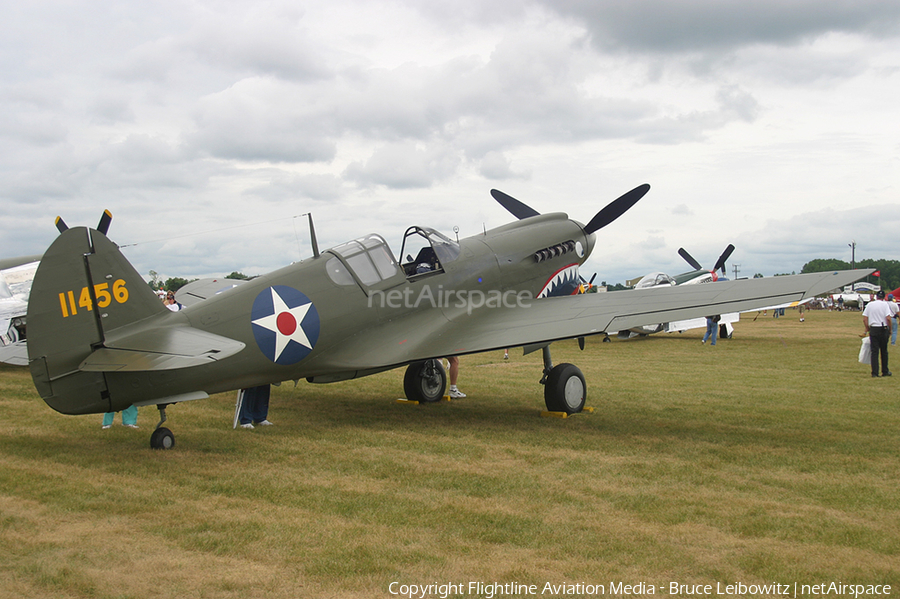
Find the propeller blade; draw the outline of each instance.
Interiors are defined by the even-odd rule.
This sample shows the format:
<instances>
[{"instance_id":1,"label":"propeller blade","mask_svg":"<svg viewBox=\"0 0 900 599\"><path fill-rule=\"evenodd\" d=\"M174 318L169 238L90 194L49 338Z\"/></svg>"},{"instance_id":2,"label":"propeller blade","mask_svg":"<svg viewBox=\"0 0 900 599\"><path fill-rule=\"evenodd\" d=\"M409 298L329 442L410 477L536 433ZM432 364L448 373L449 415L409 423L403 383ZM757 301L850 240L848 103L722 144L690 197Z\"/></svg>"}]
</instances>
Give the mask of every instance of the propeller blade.
<instances>
[{"instance_id":1,"label":"propeller blade","mask_svg":"<svg viewBox=\"0 0 900 599\"><path fill-rule=\"evenodd\" d=\"M105 235L107 234L112 219L112 215L109 210L104 210L98 225L97 230Z\"/></svg>"},{"instance_id":2,"label":"propeller blade","mask_svg":"<svg viewBox=\"0 0 900 599\"><path fill-rule=\"evenodd\" d=\"M649 184L643 184L621 196L609 204L596 214L585 227L585 231L589 234L594 232L606 226L618 218L628 210L648 192L650 188Z\"/></svg>"},{"instance_id":3,"label":"propeller blade","mask_svg":"<svg viewBox=\"0 0 900 599\"><path fill-rule=\"evenodd\" d=\"M534 216L538 216L540 213L516 199L496 189L492 189L491 194L494 198L499 203L519 220Z\"/></svg>"},{"instance_id":4,"label":"propeller blade","mask_svg":"<svg viewBox=\"0 0 900 599\"><path fill-rule=\"evenodd\" d=\"M57 229L61 233L65 232L68 228L66 224L60 216L57 216L55 220L55 224Z\"/></svg>"},{"instance_id":5,"label":"propeller blade","mask_svg":"<svg viewBox=\"0 0 900 599\"><path fill-rule=\"evenodd\" d=\"M592 276L588 282L589 285L591 285L595 279L597 275L596 271Z\"/></svg>"},{"instance_id":6,"label":"propeller blade","mask_svg":"<svg viewBox=\"0 0 900 599\"><path fill-rule=\"evenodd\" d=\"M683 247L678 250L678 254L692 267L696 270L702 270L702 267L699 262L694 259Z\"/></svg>"},{"instance_id":7,"label":"propeller blade","mask_svg":"<svg viewBox=\"0 0 900 599\"><path fill-rule=\"evenodd\" d=\"M731 244L729 244L719 258L714 267L713 271L721 269L724 275L726 273L725 263L735 249L735 247Z\"/></svg>"}]
</instances>

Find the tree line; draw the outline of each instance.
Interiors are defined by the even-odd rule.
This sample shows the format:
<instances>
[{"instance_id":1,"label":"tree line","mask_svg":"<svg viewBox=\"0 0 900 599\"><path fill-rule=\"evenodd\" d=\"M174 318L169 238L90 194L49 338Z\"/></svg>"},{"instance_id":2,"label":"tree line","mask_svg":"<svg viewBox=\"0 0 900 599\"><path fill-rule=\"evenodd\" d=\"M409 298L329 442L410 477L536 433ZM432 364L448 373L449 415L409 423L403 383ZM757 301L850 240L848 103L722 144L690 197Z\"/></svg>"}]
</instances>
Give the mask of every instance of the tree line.
<instances>
[{"instance_id":1,"label":"tree line","mask_svg":"<svg viewBox=\"0 0 900 599\"><path fill-rule=\"evenodd\" d=\"M871 275L863 280L876 285L880 285L883 290L890 291L900 287L900 261L883 259L865 259L856 261L855 268L860 269L875 269L879 276ZM838 270L851 270L851 264L845 261L836 259L816 259L804 264L801 273L827 272Z\"/></svg>"}]
</instances>

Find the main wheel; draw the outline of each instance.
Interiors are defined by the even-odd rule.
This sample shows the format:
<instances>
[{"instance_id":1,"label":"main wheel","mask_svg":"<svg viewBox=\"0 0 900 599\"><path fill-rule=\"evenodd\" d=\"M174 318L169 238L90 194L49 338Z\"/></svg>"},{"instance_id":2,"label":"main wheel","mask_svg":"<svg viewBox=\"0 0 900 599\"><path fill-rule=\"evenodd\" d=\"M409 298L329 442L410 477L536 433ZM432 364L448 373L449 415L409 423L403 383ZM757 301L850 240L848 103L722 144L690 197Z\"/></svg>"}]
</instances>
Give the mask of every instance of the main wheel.
<instances>
[{"instance_id":1,"label":"main wheel","mask_svg":"<svg viewBox=\"0 0 900 599\"><path fill-rule=\"evenodd\" d=\"M152 449L170 449L174 447L175 441L173 433L168 428L160 427L152 432L150 444Z\"/></svg>"},{"instance_id":2,"label":"main wheel","mask_svg":"<svg viewBox=\"0 0 900 599\"><path fill-rule=\"evenodd\" d=\"M437 360L427 360L423 362L414 362L408 366L404 379L404 390L407 399L411 401L428 402L440 401L444 394L446 386L446 376L442 364Z\"/></svg>"},{"instance_id":3,"label":"main wheel","mask_svg":"<svg viewBox=\"0 0 900 599\"><path fill-rule=\"evenodd\" d=\"M581 412L584 406L586 398L586 384L582 372L572 364L564 363L556 366L551 370L545 382L545 401L548 411L563 412L570 414Z\"/></svg>"}]
</instances>

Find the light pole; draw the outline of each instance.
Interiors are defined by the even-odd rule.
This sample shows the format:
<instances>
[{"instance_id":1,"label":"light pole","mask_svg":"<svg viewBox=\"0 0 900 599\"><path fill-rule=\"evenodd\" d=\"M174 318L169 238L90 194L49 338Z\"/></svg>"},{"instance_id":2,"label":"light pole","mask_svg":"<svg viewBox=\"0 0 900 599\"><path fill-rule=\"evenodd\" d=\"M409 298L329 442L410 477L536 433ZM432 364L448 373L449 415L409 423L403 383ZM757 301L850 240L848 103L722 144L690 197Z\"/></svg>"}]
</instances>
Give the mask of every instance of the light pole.
<instances>
[{"instance_id":1,"label":"light pole","mask_svg":"<svg viewBox=\"0 0 900 599\"><path fill-rule=\"evenodd\" d=\"M854 239L850 244L848 244L851 249L851 269L855 269L855 251L856 243ZM855 291L855 281L851 286L851 291Z\"/></svg>"}]
</instances>

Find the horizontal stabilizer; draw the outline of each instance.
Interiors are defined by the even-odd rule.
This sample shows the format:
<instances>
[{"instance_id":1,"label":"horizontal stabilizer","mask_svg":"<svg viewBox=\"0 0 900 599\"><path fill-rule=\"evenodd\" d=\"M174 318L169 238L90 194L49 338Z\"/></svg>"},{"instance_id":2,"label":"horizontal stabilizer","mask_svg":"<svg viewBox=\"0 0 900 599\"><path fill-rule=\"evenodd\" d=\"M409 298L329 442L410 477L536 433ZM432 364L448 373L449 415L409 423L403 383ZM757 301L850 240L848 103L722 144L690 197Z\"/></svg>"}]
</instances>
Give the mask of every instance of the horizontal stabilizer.
<instances>
[{"instance_id":1,"label":"horizontal stabilizer","mask_svg":"<svg viewBox=\"0 0 900 599\"><path fill-rule=\"evenodd\" d=\"M220 360L235 354L244 348L245 344L231 339L184 326L146 329L121 337L94 351L81 364L79 370L91 372L122 372L170 370L197 366Z\"/></svg>"}]
</instances>

